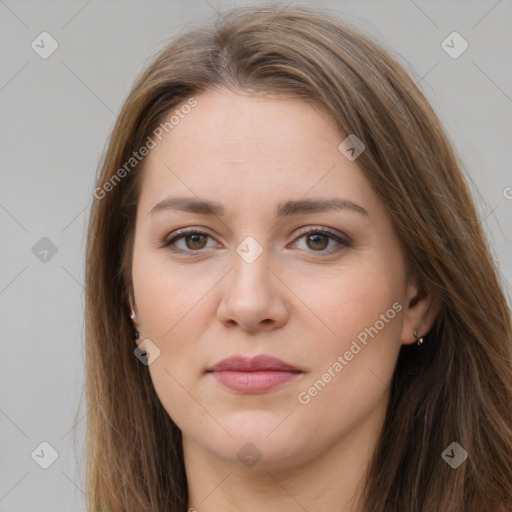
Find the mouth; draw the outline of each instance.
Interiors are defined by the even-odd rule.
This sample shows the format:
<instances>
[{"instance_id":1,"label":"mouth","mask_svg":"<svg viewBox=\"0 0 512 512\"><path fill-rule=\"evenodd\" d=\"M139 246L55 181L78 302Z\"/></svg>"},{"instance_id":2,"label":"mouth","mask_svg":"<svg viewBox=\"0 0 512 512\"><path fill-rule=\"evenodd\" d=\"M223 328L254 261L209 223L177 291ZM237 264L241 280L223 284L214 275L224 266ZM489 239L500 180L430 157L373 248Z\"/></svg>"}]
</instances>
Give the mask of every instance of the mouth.
<instances>
[{"instance_id":1,"label":"mouth","mask_svg":"<svg viewBox=\"0 0 512 512\"><path fill-rule=\"evenodd\" d=\"M272 356L264 355L260 355L252 358L238 356L230 357L219 362L207 370L219 383L233 390L244 393L258 393L265 392L287 383L304 373L300 369L281 360Z\"/></svg>"}]
</instances>

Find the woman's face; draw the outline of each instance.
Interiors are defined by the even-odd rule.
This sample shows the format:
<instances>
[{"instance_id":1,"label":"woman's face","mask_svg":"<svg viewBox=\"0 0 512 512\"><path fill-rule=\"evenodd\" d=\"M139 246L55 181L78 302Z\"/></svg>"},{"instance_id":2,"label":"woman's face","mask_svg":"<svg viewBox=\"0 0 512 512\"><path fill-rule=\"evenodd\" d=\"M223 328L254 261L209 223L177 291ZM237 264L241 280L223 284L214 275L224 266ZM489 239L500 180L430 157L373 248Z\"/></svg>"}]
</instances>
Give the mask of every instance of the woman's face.
<instances>
[{"instance_id":1,"label":"woman's face","mask_svg":"<svg viewBox=\"0 0 512 512\"><path fill-rule=\"evenodd\" d=\"M389 385L401 344L414 342L413 330L424 331L411 301L417 289L407 278L404 257L386 210L350 152L338 149L343 139L325 113L305 102L277 97L263 99L241 93L210 91L196 96L197 103L149 153L145 165L137 215L132 271L136 319L143 347L150 353L149 371L158 397L183 434L185 456L198 455L242 464L273 468L304 463L329 450L346 449L359 432L376 437L382 425L389 394ZM350 444L352 450L365 450L364 445Z\"/></svg>"}]
</instances>

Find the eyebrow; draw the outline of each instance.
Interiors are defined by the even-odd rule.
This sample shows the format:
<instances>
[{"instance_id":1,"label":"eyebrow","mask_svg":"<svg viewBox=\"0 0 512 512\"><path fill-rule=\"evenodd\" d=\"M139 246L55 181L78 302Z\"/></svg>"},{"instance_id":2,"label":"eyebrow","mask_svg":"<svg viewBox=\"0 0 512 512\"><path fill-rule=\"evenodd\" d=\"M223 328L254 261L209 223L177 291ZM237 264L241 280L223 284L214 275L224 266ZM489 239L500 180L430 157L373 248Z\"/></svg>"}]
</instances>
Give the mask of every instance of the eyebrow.
<instances>
[{"instance_id":1,"label":"eyebrow","mask_svg":"<svg viewBox=\"0 0 512 512\"><path fill-rule=\"evenodd\" d=\"M363 215L368 216L368 212L361 206L349 200L341 198L333 198L329 199L311 199L291 200L280 202L276 209L276 216L288 216L306 213L314 213L337 210L346 210L356 212ZM158 212L168 210L177 210L192 213L217 216L221 217L225 215L225 210L221 203L208 200L203 200L191 197L185 197L169 196L155 205L150 211L149 215L153 215Z\"/></svg>"}]
</instances>

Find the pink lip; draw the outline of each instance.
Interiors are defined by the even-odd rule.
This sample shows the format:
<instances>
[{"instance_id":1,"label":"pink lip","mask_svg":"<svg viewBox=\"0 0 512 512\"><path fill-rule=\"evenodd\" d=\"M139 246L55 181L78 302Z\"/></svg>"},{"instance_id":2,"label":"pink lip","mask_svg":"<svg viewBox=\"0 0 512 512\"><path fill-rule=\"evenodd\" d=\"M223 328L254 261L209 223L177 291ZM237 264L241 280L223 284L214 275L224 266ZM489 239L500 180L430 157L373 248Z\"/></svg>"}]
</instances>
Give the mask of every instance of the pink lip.
<instances>
[{"instance_id":1,"label":"pink lip","mask_svg":"<svg viewBox=\"0 0 512 512\"><path fill-rule=\"evenodd\" d=\"M231 357L223 360L207 370L214 377L222 384L231 389L246 393L257 393L269 390L287 382L293 379L303 371L281 360L271 356L261 355L252 358L248 358L240 356Z\"/></svg>"}]
</instances>

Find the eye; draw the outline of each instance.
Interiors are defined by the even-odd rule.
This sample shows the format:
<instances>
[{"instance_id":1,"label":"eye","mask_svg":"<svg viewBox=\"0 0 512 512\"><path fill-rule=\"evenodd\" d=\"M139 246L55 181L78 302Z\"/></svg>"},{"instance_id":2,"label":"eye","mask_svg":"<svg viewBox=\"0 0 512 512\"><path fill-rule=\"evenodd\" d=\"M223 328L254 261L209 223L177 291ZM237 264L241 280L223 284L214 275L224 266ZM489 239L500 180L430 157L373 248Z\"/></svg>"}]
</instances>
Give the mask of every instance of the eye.
<instances>
[{"instance_id":1,"label":"eye","mask_svg":"<svg viewBox=\"0 0 512 512\"><path fill-rule=\"evenodd\" d=\"M316 252L331 253L339 250L343 247L351 247L351 241L347 237L343 237L336 233L324 228L312 228L314 229L303 230L300 235L296 240L305 239L305 250ZM338 246L330 247L327 251L326 249L333 240Z\"/></svg>"},{"instance_id":2,"label":"eye","mask_svg":"<svg viewBox=\"0 0 512 512\"><path fill-rule=\"evenodd\" d=\"M206 233L193 229L179 230L172 238L162 241L162 247L166 247L175 252L197 252L206 247L207 239L212 237ZM183 241L184 243L181 248L175 244L179 241Z\"/></svg>"},{"instance_id":3,"label":"eye","mask_svg":"<svg viewBox=\"0 0 512 512\"><path fill-rule=\"evenodd\" d=\"M311 228L306 230L302 230L299 237L295 239L294 243L303 238L305 239L306 247L301 249L311 252L318 252L329 253L337 251L344 247L350 247L352 243L348 237L340 235L334 232L324 228ZM174 252L188 253L195 252L199 252L203 249L208 248L207 244L208 238L213 238L206 233L193 229L185 229L177 231L170 239L161 239L161 246L165 247ZM337 244L327 250L326 249L332 241ZM182 242L181 248L177 242Z\"/></svg>"}]
</instances>

